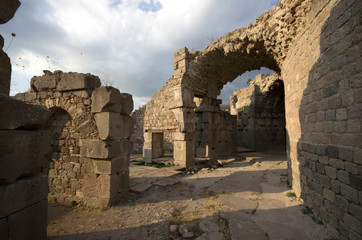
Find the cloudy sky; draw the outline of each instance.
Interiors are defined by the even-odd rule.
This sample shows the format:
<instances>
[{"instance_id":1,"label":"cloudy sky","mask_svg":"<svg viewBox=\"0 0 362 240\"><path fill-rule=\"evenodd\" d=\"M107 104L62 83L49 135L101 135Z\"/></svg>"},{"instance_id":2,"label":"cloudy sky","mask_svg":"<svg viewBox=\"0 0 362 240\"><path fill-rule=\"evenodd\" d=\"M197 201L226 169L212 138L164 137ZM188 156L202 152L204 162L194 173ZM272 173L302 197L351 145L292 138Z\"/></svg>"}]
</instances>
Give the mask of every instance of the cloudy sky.
<instances>
[{"instance_id":1,"label":"cloudy sky","mask_svg":"<svg viewBox=\"0 0 362 240\"><path fill-rule=\"evenodd\" d=\"M4 49L12 60L13 68L11 90L11 95L29 90L31 77L42 75L42 70L61 70L65 72L88 72L99 76L104 83L119 88L121 92L132 93L136 108L146 103L164 84L171 77L173 68L173 53L185 46L190 50L202 49L209 43L210 39L216 39L235 29L246 26L264 12L276 4L277 0L113 0L22 0L22 4L13 19L5 25L0 25L0 33L5 39ZM245 79L252 78L257 72L245 73L241 78L225 86L220 97L225 101L231 92L244 86ZM16 33L16 37L11 37L12 33Z\"/></svg>"}]
</instances>

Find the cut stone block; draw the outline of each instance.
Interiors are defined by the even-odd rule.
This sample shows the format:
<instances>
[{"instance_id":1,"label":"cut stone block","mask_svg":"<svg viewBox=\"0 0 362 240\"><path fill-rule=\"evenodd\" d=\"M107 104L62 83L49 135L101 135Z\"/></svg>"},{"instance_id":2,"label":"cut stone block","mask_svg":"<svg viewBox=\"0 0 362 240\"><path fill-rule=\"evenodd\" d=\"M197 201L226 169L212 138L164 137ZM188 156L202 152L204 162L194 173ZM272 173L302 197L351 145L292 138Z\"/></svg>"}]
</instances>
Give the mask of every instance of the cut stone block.
<instances>
[{"instance_id":1,"label":"cut stone block","mask_svg":"<svg viewBox=\"0 0 362 240\"><path fill-rule=\"evenodd\" d=\"M132 112L134 107L132 95L127 93L121 93L121 101L122 109L121 113L126 115L130 115Z\"/></svg>"},{"instance_id":2,"label":"cut stone block","mask_svg":"<svg viewBox=\"0 0 362 240\"><path fill-rule=\"evenodd\" d=\"M51 132L47 131L22 131L0 131L0 181L7 182L12 182L22 176L34 175L40 172L48 160L47 157L51 150L50 142L51 138Z\"/></svg>"},{"instance_id":3,"label":"cut stone block","mask_svg":"<svg viewBox=\"0 0 362 240\"><path fill-rule=\"evenodd\" d=\"M1 197L0 198L0 218L8 216L18 211L36 203L42 200L47 198L48 192L48 177L45 175L37 175L37 176L20 180L12 184L8 185L0 186Z\"/></svg>"},{"instance_id":4,"label":"cut stone block","mask_svg":"<svg viewBox=\"0 0 362 240\"><path fill-rule=\"evenodd\" d=\"M121 113L122 109L121 101L122 97L121 94L118 89L111 87L99 87L93 91L91 98L92 102L91 107L93 113L100 112L112 112Z\"/></svg>"},{"instance_id":5,"label":"cut stone block","mask_svg":"<svg viewBox=\"0 0 362 240\"><path fill-rule=\"evenodd\" d=\"M1 239L8 239L8 224L5 218L1 218L3 219L0 219L0 235Z\"/></svg>"},{"instance_id":6,"label":"cut stone block","mask_svg":"<svg viewBox=\"0 0 362 240\"><path fill-rule=\"evenodd\" d=\"M130 155L124 155L124 156L113 158L108 160L98 159L93 159L93 169L94 173L105 174L115 174L123 169L128 169L128 168L130 164Z\"/></svg>"},{"instance_id":7,"label":"cut stone block","mask_svg":"<svg viewBox=\"0 0 362 240\"><path fill-rule=\"evenodd\" d=\"M83 185L83 192L84 196L93 197L104 198L109 199L110 203L117 201L121 199L123 195L125 195L129 187L129 173L128 169L122 171L115 174L109 175L97 174L89 173L84 176Z\"/></svg>"},{"instance_id":8,"label":"cut stone block","mask_svg":"<svg viewBox=\"0 0 362 240\"><path fill-rule=\"evenodd\" d=\"M7 54L0 49L0 95L9 96L10 88L11 70L11 66L10 59ZM1 14L0 17L1 19ZM1 6L0 8L1 10Z\"/></svg>"},{"instance_id":9,"label":"cut stone block","mask_svg":"<svg viewBox=\"0 0 362 240\"><path fill-rule=\"evenodd\" d=\"M50 112L45 106L31 105L27 104L18 100L12 99L8 97L2 96L0 94L0 116L5 116L0 118L0 129L4 129L9 130L21 128L22 129L38 129L42 127L50 117Z\"/></svg>"},{"instance_id":10,"label":"cut stone block","mask_svg":"<svg viewBox=\"0 0 362 240\"><path fill-rule=\"evenodd\" d=\"M128 140L108 140L104 141L98 140L82 140L82 144L80 153L81 157L85 157L99 159L108 159L118 157L126 154L130 154L130 153L132 149L132 142Z\"/></svg>"},{"instance_id":11,"label":"cut stone block","mask_svg":"<svg viewBox=\"0 0 362 240\"><path fill-rule=\"evenodd\" d=\"M47 198L33 205L19 211L8 217L9 231L9 239L27 239L46 240L47 238L46 225L47 227Z\"/></svg>"},{"instance_id":12,"label":"cut stone block","mask_svg":"<svg viewBox=\"0 0 362 240\"><path fill-rule=\"evenodd\" d=\"M196 106L196 105L193 99L194 99L194 95L193 92L187 89L183 88L177 88L173 90L174 96L173 101L171 101L168 103L168 107L171 109L184 107L191 108L195 108Z\"/></svg>"},{"instance_id":13,"label":"cut stone block","mask_svg":"<svg viewBox=\"0 0 362 240\"><path fill-rule=\"evenodd\" d=\"M131 117L127 115L120 115L119 113L107 112L101 112L103 113L99 113L95 114L95 118L99 133L101 139L105 140L108 139L125 139L130 137L133 131L133 121Z\"/></svg>"},{"instance_id":14,"label":"cut stone block","mask_svg":"<svg viewBox=\"0 0 362 240\"><path fill-rule=\"evenodd\" d=\"M35 91L37 92L42 91L51 91L57 87L57 84L59 80L59 74L53 74L55 75L51 75L41 76L40 77L34 76L31 80L31 88Z\"/></svg>"},{"instance_id":15,"label":"cut stone block","mask_svg":"<svg viewBox=\"0 0 362 240\"><path fill-rule=\"evenodd\" d=\"M94 89L101 86L101 83L99 77L90 74L72 73L64 73L59 77L61 78L58 84L57 89L59 91L79 90L82 89Z\"/></svg>"},{"instance_id":16,"label":"cut stone block","mask_svg":"<svg viewBox=\"0 0 362 240\"><path fill-rule=\"evenodd\" d=\"M21 3L17 0L8 0L6 1L1 1L0 14L0 24L3 24L7 22L11 19L12 19L14 15Z\"/></svg>"}]
</instances>

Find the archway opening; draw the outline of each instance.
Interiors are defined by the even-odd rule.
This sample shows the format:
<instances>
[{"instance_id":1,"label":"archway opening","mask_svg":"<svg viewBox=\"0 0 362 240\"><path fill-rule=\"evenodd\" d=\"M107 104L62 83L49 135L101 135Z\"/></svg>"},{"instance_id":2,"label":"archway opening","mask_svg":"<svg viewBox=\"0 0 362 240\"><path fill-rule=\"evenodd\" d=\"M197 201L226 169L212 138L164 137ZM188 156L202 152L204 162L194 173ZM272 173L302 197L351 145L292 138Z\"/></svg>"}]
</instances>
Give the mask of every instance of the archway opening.
<instances>
[{"instance_id":1,"label":"archway opening","mask_svg":"<svg viewBox=\"0 0 362 240\"><path fill-rule=\"evenodd\" d=\"M236 90L230 95L230 113L236 116L237 120L237 143L238 147L251 149L259 151L285 151L286 147L285 113L284 92L284 85L280 76L275 73L270 75L260 74L251 79L249 78L247 87Z\"/></svg>"},{"instance_id":2,"label":"archway opening","mask_svg":"<svg viewBox=\"0 0 362 240\"><path fill-rule=\"evenodd\" d=\"M68 112L58 107L55 107L50 109L52 113L50 118L46 125L46 126L52 133L50 160L48 172L49 182L49 200L64 201L69 196L75 196L78 189L81 189L81 167L79 155L80 150L78 141L80 140L76 138L76 130L72 119Z\"/></svg>"}]
</instances>

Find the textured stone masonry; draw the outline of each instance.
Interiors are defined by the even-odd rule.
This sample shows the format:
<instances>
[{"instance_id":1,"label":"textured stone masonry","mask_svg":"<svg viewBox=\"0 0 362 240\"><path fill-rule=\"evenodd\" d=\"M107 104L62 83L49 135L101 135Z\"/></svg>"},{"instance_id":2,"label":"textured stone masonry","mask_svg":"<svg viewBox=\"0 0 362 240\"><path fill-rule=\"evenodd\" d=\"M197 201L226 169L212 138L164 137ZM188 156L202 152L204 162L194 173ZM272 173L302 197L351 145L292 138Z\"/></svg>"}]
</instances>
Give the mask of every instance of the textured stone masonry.
<instances>
[{"instance_id":1,"label":"textured stone masonry","mask_svg":"<svg viewBox=\"0 0 362 240\"><path fill-rule=\"evenodd\" d=\"M51 200L56 199L60 202L76 200L87 205L100 206L108 205L118 201L125 195L128 189L129 161L132 145L130 138L133 132L133 120L129 115L133 109L133 102L131 94L120 93L118 89L111 87L101 87L100 79L96 76L89 74L54 72L44 71L44 75L31 78L31 92L18 94L14 97L28 103L42 105L51 110L51 115L46 127L53 133L52 140L51 159L49 167L49 196Z\"/></svg>"}]
</instances>

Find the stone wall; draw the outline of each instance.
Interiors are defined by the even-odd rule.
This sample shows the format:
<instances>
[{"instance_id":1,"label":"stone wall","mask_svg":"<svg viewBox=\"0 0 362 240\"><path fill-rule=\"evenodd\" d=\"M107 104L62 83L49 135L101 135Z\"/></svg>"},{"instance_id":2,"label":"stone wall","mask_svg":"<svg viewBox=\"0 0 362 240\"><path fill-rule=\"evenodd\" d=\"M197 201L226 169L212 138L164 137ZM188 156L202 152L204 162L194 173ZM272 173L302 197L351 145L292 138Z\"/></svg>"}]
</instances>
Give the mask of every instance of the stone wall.
<instances>
[{"instance_id":1,"label":"stone wall","mask_svg":"<svg viewBox=\"0 0 362 240\"><path fill-rule=\"evenodd\" d=\"M51 161L49 167L49 198L61 202L73 200L81 202L88 205L103 206L119 201L128 191L129 161L132 144L130 139L133 129L133 121L129 115L133 109L132 95L118 92L120 90L110 87L100 87L101 83L98 77L88 74L53 72L45 71L45 75L38 77L33 77L31 81L31 91L19 94L14 97L28 103L42 105L51 110L52 115L46 126L52 133L52 149L50 157Z\"/></svg>"},{"instance_id":2,"label":"stone wall","mask_svg":"<svg viewBox=\"0 0 362 240\"><path fill-rule=\"evenodd\" d=\"M0 154L0 239L6 240L15 239L36 239L43 240L47 239L46 231L47 221L47 195L48 191L47 186L48 181L46 167L48 160L47 156L50 151L50 142L51 132L41 129L47 121L51 112L44 107L29 105L9 97L10 86L11 66L10 60L7 55L2 49L4 45L2 37L0 35ZM11 19L20 5L18 0L1 1L0 14L0 24L5 23Z\"/></svg>"},{"instance_id":3,"label":"stone wall","mask_svg":"<svg viewBox=\"0 0 362 240\"><path fill-rule=\"evenodd\" d=\"M308 16L308 23L305 28L296 38L287 57L283 66L283 78L286 84L286 115L290 149L291 170L294 182L301 183L302 196L306 204L313 208L315 214L331 232L343 239L362 239L362 153L362 103L361 99L362 87L361 46L362 28L361 21L362 1L320 1Z\"/></svg>"},{"instance_id":4,"label":"stone wall","mask_svg":"<svg viewBox=\"0 0 362 240\"><path fill-rule=\"evenodd\" d=\"M142 154L143 150L143 145L144 141L143 136L144 122L144 118L145 108L141 108L132 112L131 117L133 118L134 124L134 128L133 133L131 137L131 141L133 142L133 147L132 154Z\"/></svg>"},{"instance_id":5,"label":"stone wall","mask_svg":"<svg viewBox=\"0 0 362 240\"><path fill-rule=\"evenodd\" d=\"M173 85L168 81L162 91L168 92L172 102L164 110L175 115L177 128L174 135L174 160L189 166L193 166L195 153L195 108L194 97L201 99L207 98L215 100L224 85L247 71L266 67L280 74L284 83L285 109L289 179L297 196L301 193L306 203L314 209L315 216L335 235L343 239L361 239L362 230L361 217L361 179L362 175L361 168L362 137L361 120L362 104L360 100L361 92L361 16L362 2L357 0L303 0L297 1L281 0L274 8L260 16L256 21L245 28L238 29L210 44L204 49L190 54L186 47L175 53L174 64ZM156 103L152 109L160 109Z\"/></svg>"},{"instance_id":6,"label":"stone wall","mask_svg":"<svg viewBox=\"0 0 362 240\"><path fill-rule=\"evenodd\" d=\"M246 88L234 91L230 96L231 106L231 114L237 116L237 141L239 146L259 150L281 150L285 149L286 134L285 129L285 117L284 94L284 85L279 75L274 73L273 75L269 75L259 74L255 79L251 80L248 87Z\"/></svg>"},{"instance_id":7,"label":"stone wall","mask_svg":"<svg viewBox=\"0 0 362 240\"><path fill-rule=\"evenodd\" d=\"M221 110L220 107L220 101L216 101L213 99L208 99L206 96L195 110L195 156L203 158L212 158L236 152L237 143L236 138L236 117L232 116L228 113Z\"/></svg>"}]
</instances>

